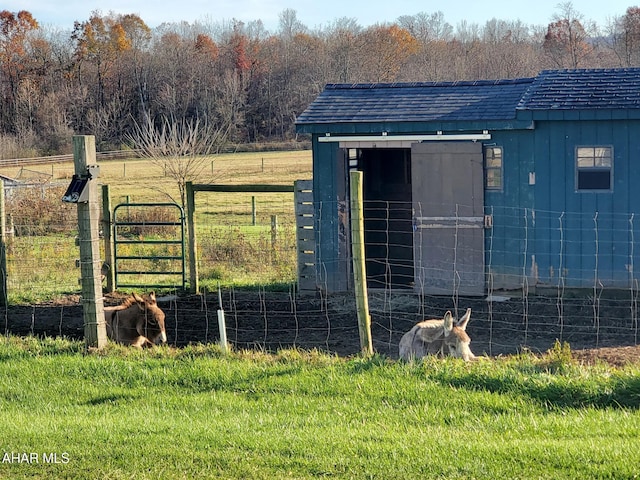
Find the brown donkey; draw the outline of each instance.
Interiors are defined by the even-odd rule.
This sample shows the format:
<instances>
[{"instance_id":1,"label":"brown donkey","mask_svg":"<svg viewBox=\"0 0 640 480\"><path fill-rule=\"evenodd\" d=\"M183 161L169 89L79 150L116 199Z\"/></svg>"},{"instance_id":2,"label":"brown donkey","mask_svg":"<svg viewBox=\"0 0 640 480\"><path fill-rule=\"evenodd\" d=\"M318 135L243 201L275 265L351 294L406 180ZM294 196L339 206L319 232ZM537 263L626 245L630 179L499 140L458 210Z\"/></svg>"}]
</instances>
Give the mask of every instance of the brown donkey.
<instances>
[{"instance_id":1,"label":"brown donkey","mask_svg":"<svg viewBox=\"0 0 640 480\"><path fill-rule=\"evenodd\" d=\"M429 355L448 355L470 361L476 358L469 348L471 339L465 331L471 315L471 311L469 307L465 314L458 322L454 322L451 312L447 311L442 319L435 319L425 320L417 324L408 332L402 336L399 346L399 358L406 360L417 359Z\"/></svg>"},{"instance_id":2,"label":"brown donkey","mask_svg":"<svg viewBox=\"0 0 640 480\"><path fill-rule=\"evenodd\" d=\"M159 338L163 343L167 341L165 326L165 314L157 305L155 294L153 292L144 298L134 293L119 306L109 307L104 307L107 335L112 341L140 348L154 345Z\"/></svg>"}]
</instances>

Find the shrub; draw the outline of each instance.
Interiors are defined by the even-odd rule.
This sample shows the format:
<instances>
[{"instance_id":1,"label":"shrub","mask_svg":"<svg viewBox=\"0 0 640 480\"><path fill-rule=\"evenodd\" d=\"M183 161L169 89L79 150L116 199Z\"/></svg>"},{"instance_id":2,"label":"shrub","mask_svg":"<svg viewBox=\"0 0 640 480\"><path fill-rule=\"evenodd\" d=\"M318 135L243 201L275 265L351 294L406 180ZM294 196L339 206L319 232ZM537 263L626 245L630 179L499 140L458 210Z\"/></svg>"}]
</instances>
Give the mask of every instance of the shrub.
<instances>
[{"instance_id":1,"label":"shrub","mask_svg":"<svg viewBox=\"0 0 640 480\"><path fill-rule=\"evenodd\" d=\"M11 218L16 236L40 236L72 230L77 226L77 210L75 205L64 203L61 199L66 190L66 186L46 184L13 187L6 196L6 209Z\"/></svg>"}]
</instances>

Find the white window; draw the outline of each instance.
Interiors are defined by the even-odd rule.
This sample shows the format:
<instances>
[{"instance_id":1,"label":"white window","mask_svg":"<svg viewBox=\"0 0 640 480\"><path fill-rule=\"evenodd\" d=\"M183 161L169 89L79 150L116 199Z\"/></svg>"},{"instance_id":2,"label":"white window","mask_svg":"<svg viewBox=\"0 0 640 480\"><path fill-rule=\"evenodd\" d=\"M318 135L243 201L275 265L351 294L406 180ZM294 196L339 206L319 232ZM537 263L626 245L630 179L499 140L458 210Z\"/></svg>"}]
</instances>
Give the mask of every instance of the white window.
<instances>
[{"instance_id":1,"label":"white window","mask_svg":"<svg viewBox=\"0 0 640 480\"><path fill-rule=\"evenodd\" d=\"M488 190L497 190L501 191L503 188L503 156L502 147L491 146L484 149L485 155L485 188Z\"/></svg>"},{"instance_id":2,"label":"white window","mask_svg":"<svg viewBox=\"0 0 640 480\"><path fill-rule=\"evenodd\" d=\"M581 146L576 148L576 187L578 191L611 190L612 184L613 148L609 146Z\"/></svg>"}]
</instances>

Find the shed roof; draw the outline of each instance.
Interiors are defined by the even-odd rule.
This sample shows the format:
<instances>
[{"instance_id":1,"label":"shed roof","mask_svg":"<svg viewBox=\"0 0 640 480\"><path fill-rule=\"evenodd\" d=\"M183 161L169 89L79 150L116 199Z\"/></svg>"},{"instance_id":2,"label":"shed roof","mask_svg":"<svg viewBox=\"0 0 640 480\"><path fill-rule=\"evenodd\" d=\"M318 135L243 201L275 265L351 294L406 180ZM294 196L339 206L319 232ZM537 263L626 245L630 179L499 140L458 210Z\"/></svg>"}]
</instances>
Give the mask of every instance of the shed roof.
<instances>
[{"instance_id":1,"label":"shed roof","mask_svg":"<svg viewBox=\"0 0 640 480\"><path fill-rule=\"evenodd\" d=\"M340 123L383 122L435 122L511 120L517 118L517 111L566 110L619 110L640 109L640 68L613 69L544 70L534 78L448 82L403 83L385 84L329 84L296 120L297 125Z\"/></svg>"},{"instance_id":2,"label":"shed roof","mask_svg":"<svg viewBox=\"0 0 640 480\"><path fill-rule=\"evenodd\" d=\"M506 80L414 83L372 84L329 84L297 119L296 124L340 123L349 122L408 122L474 120L499 120L512 119L516 117L515 107L534 80L530 78Z\"/></svg>"},{"instance_id":3,"label":"shed roof","mask_svg":"<svg viewBox=\"0 0 640 480\"><path fill-rule=\"evenodd\" d=\"M555 109L572 110L617 109L640 109L640 68L615 69L543 70L536 78L519 103L517 108L521 110L551 110Z\"/></svg>"}]
</instances>

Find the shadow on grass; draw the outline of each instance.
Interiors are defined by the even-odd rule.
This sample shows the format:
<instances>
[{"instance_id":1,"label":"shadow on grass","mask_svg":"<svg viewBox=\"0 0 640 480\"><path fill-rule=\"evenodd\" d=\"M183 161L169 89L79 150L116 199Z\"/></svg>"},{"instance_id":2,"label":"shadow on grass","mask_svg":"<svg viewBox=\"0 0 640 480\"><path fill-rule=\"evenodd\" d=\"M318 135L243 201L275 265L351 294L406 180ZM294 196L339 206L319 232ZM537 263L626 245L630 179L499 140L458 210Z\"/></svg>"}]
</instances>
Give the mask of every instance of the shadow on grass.
<instances>
[{"instance_id":1,"label":"shadow on grass","mask_svg":"<svg viewBox=\"0 0 640 480\"><path fill-rule=\"evenodd\" d=\"M590 370L580 372L576 366L573 370L569 367L563 371L551 371L544 365L538 366L526 364L504 366L491 362L494 367L480 368L447 368L428 372L428 377L440 384L456 388L528 397L548 409L579 408L623 408L636 409L640 408L640 377L637 370L605 371Z\"/></svg>"}]
</instances>

